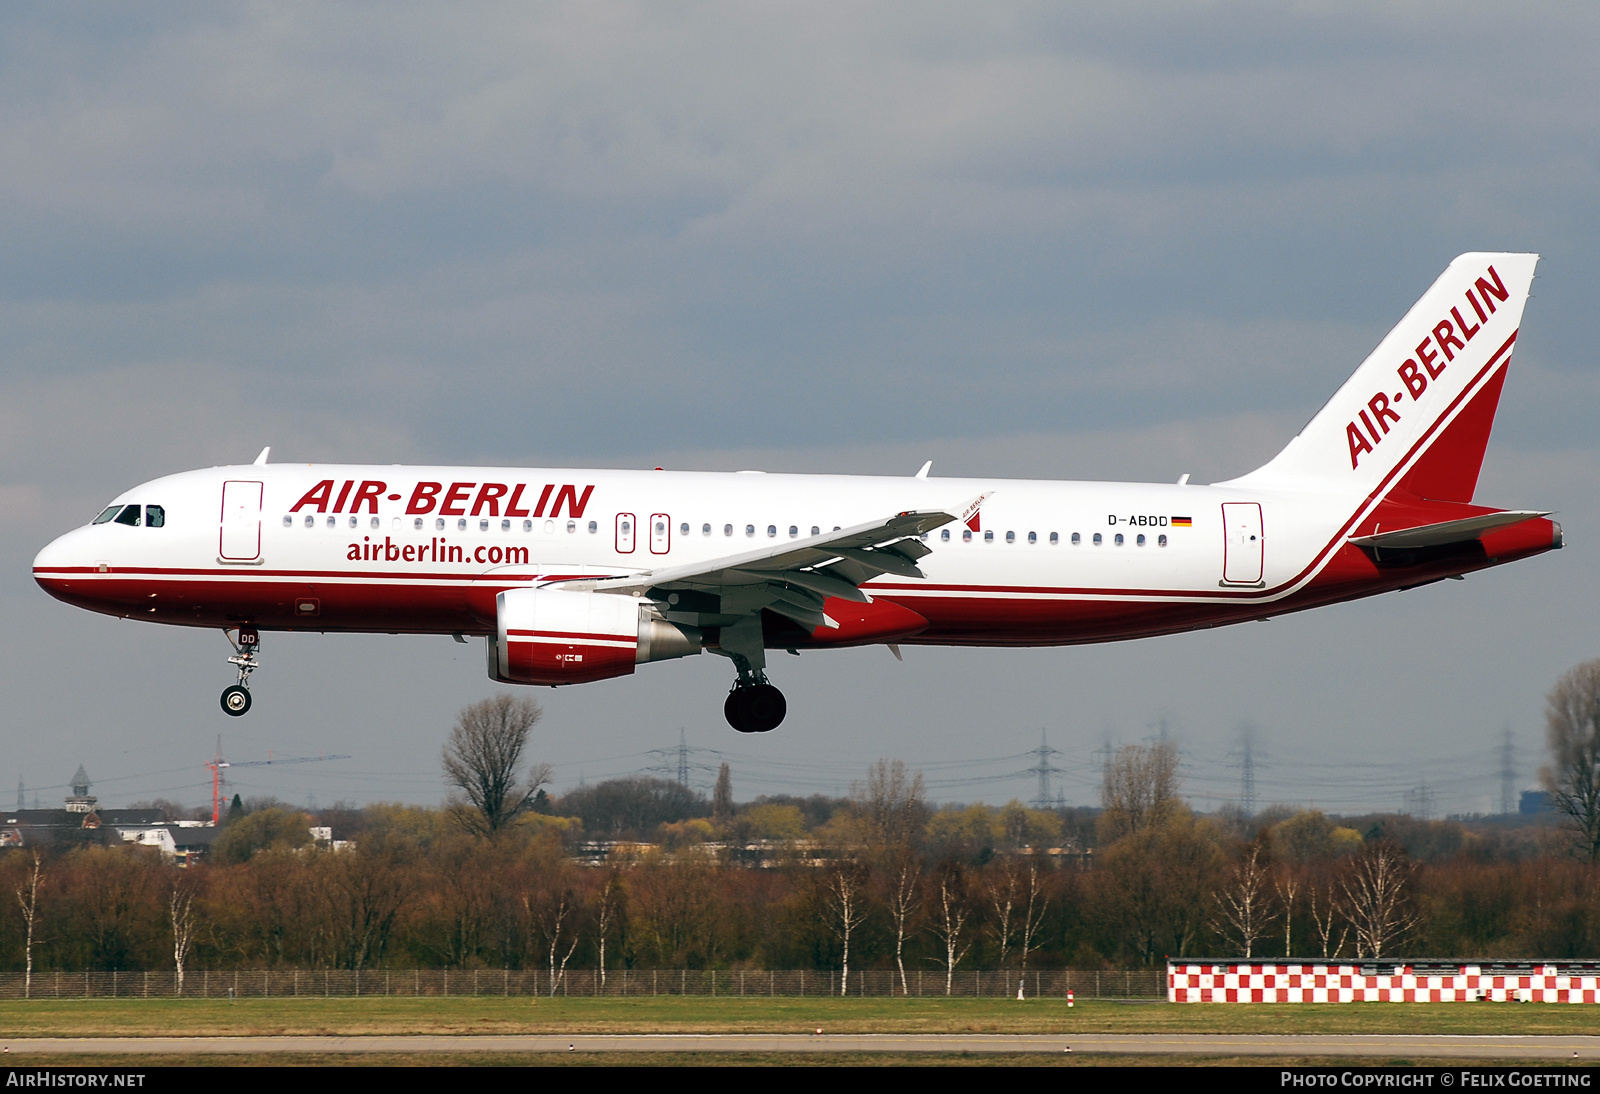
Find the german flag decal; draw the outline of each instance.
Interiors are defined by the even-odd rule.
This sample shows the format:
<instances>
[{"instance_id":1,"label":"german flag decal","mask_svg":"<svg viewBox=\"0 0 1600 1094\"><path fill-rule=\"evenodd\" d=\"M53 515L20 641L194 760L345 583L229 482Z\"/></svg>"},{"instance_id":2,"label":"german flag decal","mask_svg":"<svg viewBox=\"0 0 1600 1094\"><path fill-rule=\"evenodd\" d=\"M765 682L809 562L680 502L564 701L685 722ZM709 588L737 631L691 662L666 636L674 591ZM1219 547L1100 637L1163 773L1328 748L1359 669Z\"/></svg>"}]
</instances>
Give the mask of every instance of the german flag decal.
<instances>
[{"instance_id":1,"label":"german flag decal","mask_svg":"<svg viewBox=\"0 0 1600 1094\"><path fill-rule=\"evenodd\" d=\"M1187 516L1174 516L1169 519L1172 527L1192 527L1192 518Z\"/></svg>"}]
</instances>

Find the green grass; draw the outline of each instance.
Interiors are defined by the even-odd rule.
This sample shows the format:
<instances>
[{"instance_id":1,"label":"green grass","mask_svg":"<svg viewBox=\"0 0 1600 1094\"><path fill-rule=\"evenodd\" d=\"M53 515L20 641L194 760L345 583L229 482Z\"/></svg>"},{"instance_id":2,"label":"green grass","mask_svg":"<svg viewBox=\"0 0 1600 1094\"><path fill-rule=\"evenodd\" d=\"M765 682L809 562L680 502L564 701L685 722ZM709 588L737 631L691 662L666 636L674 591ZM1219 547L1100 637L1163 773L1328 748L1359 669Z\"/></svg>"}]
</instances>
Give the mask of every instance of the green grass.
<instances>
[{"instance_id":1,"label":"green grass","mask_svg":"<svg viewBox=\"0 0 1600 1094\"><path fill-rule=\"evenodd\" d=\"M666 996L629 998L423 997L224 999L85 999L0 1002L0 1036L207 1036L261 1034L437 1034L725 1032L934 1033L1303 1033L1556 1034L1600 1033L1600 1007L1566 1004L1183 1004L1083 1001L1070 1009L1060 1000L885 998L720 998Z\"/></svg>"}]
</instances>

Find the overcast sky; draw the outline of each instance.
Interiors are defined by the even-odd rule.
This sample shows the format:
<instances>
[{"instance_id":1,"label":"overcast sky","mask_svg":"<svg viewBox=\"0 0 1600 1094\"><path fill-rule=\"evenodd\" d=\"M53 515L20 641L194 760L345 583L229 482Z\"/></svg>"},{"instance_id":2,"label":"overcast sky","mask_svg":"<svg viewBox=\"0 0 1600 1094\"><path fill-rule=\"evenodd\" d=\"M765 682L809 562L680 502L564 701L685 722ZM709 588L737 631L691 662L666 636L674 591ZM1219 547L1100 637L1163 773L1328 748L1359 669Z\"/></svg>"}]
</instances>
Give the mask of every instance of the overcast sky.
<instances>
[{"instance_id":1,"label":"overcast sky","mask_svg":"<svg viewBox=\"0 0 1600 1094\"><path fill-rule=\"evenodd\" d=\"M1241 727L1256 732L1258 799L1389 810L1425 782L1439 813L1499 809L1502 734L1515 732L1519 790L1536 779L1546 690L1570 665L1599 655L1595 291L1600 270L1600 13L1590 4L852 4L4 4L0 23L0 496L12 530L0 543L0 801L18 776L50 803L80 761L109 805L160 795L199 804L218 732L230 759L345 752L353 759L236 774L238 790L302 801L441 800L438 751L456 709L492 693L480 650L443 639L268 635L249 717L229 720L216 703L230 673L220 635L104 619L49 600L28 574L35 551L137 481L196 466L250 461L263 444L291 460L910 473L931 457L935 474L1211 481L1247 471L1279 449L1458 252L1507 248L1543 254L1477 497L1486 504L1559 510L1569 549L1458 582L1223 631L1091 648L1019 651L875 648L778 659L773 674L790 698L789 721L764 739L734 735L719 713L730 673L720 657L646 666L633 678L534 694L546 707L536 746L563 786L643 769L679 740L728 754L736 793L842 791L881 755L924 769L943 800L1032 797L1029 750L1047 730L1068 801L1093 804L1095 749L1167 731L1186 753L1191 795L1207 809L1239 793Z\"/></svg>"}]
</instances>

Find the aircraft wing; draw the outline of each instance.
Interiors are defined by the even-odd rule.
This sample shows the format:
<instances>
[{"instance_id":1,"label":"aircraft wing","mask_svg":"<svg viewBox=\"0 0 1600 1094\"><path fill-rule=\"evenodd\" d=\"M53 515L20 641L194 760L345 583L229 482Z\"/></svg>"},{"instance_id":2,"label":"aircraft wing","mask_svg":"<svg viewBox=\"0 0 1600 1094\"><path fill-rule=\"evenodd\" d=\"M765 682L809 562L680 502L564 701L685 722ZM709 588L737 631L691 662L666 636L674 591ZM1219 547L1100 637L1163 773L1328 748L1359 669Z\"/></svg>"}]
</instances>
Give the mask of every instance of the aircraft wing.
<instances>
[{"instance_id":1,"label":"aircraft wing","mask_svg":"<svg viewBox=\"0 0 1600 1094\"><path fill-rule=\"evenodd\" d=\"M873 599L858 586L883 574L919 578L924 576L915 563L932 550L917 537L958 518L944 511L906 511L882 520L778 544L759 550L622 577L552 583L569 589L651 596L667 600L672 593L700 593L718 596L718 604L711 614L736 618L768 608L810 628L838 626L821 610L828 596L868 604Z\"/></svg>"},{"instance_id":2,"label":"aircraft wing","mask_svg":"<svg viewBox=\"0 0 1600 1094\"><path fill-rule=\"evenodd\" d=\"M1477 516L1362 536L1349 538L1348 542L1359 547L1410 549L1441 546L1474 540L1486 531L1549 515L1543 511L1502 511Z\"/></svg>"}]
</instances>

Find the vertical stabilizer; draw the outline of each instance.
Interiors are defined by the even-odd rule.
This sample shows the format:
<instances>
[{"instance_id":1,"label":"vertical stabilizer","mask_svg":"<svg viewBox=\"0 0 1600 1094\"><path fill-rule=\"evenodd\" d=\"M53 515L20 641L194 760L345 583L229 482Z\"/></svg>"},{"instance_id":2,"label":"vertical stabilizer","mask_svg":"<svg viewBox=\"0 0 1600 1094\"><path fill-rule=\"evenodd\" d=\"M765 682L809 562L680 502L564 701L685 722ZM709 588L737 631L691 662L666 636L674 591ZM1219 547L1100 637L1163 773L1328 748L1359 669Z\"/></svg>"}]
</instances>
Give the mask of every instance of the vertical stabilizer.
<instances>
[{"instance_id":1,"label":"vertical stabilizer","mask_svg":"<svg viewBox=\"0 0 1600 1094\"><path fill-rule=\"evenodd\" d=\"M1471 500L1538 256L1512 253L1467 253L1457 258L1304 429L1271 462L1228 485L1326 490L1370 496L1400 489L1420 497L1463 502Z\"/></svg>"}]
</instances>

